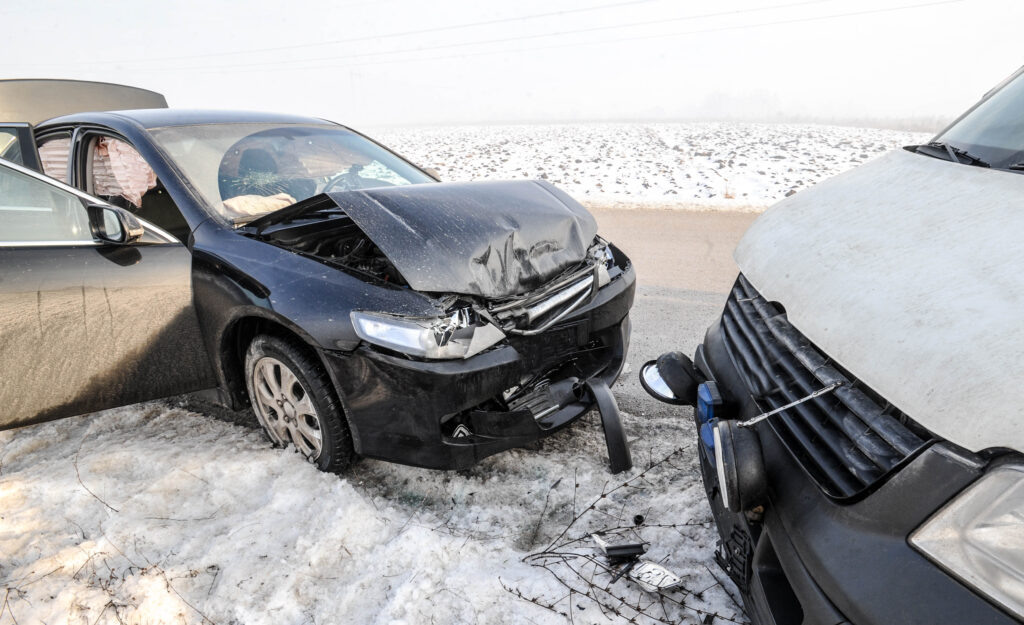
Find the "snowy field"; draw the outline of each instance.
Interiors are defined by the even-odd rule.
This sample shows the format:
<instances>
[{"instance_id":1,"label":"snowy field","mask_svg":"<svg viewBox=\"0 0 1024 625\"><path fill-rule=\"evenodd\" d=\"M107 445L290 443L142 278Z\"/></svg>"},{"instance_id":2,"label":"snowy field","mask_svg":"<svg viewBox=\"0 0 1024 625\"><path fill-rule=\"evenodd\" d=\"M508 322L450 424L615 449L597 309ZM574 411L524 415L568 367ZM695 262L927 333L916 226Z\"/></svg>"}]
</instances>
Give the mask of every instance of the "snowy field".
<instances>
[{"instance_id":1,"label":"snowy field","mask_svg":"<svg viewBox=\"0 0 1024 625\"><path fill-rule=\"evenodd\" d=\"M425 471L366 460L343 478L318 472L294 453L271 448L260 431L157 402L0 433L0 624L98 623L336 624L620 623L636 612L619 604L620 616L609 610L621 598L659 617L636 622L701 623L713 611L716 623L745 622L711 556L715 539L691 447L671 454L691 439L682 416L636 418L626 414L636 469L614 477L607 472L603 439L596 414L544 442L541 448L503 453L459 474ZM636 514L645 517L638 533L652 544L649 554L683 576L685 590L670 593L658 603L632 583L601 573L588 539L557 548L569 558L523 558L543 550L568 528L558 545L595 530L633 524ZM603 606L563 585L600 595ZM642 469L672 455L645 474ZM601 497L632 477L631 483Z\"/></svg>"},{"instance_id":2,"label":"snowy field","mask_svg":"<svg viewBox=\"0 0 1024 625\"><path fill-rule=\"evenodd\" d=\"M437 169L444 181L535 178L547 179L587 205L602 205L759 210L795 192L898 147L927 141L931 135L896 131L815 125L716 123L638 123L624 124L537 125L367 129L371 136L419 165Z\"/></svg>"}]
</instances>

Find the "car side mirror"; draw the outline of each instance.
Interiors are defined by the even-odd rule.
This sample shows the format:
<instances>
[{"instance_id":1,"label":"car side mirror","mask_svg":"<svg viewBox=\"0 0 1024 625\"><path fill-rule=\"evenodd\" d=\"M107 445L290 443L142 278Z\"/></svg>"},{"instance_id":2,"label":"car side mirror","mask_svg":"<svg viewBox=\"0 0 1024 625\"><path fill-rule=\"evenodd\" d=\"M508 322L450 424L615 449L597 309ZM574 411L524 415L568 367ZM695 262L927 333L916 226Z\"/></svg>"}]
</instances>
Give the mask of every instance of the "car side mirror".
<instances>
[{"instance_id":1,"label":"car side mirror","mask_svg":"<svg viewBox=\"0 0 1024 625\"><path fill-rule=\"evenodd\" d=\"M697 388L705 378L697 370L689 357L680 352L669 352L661 355L657 360L646 363L641 367L640 378L641 385L651 396L665 403L697 406Z\"/></svg>"},{"instance_id":2,"label":"car side mirror","mask_svg":"<svg viewBox=\"0 0 1024 625\"><path fill-rule=\"evenodd\" d=\"M422 169L429 175L434 178L438 181L440 181L440 175L437 169L430 167L426 167Z\"/></svg>"},{"instance_id":3,"label":"car side mirror","mask_svg":"<svg viewBox=\"0 0 1024 625\"><path fill-rule=\"evenodd\" d=\"M127 245L139 240L144 235L144 228L137 218L131 213L123 209L114 206L93 204L87 207L91 229L94 238L104 242L122 245Z\"/></svg>"},{"instance_id":4,"label":"car side mirror","mask_svg":"<svg viewBox=\"0 0 1024 625\"><path fill-rule=\"evenodd\" d=\"M663 378L655 360L642 365L640 373L640 381L642 386L647 393L656 399L665 403L679 405L687 403L675 395Z\"/></svg>"}]
</instances>

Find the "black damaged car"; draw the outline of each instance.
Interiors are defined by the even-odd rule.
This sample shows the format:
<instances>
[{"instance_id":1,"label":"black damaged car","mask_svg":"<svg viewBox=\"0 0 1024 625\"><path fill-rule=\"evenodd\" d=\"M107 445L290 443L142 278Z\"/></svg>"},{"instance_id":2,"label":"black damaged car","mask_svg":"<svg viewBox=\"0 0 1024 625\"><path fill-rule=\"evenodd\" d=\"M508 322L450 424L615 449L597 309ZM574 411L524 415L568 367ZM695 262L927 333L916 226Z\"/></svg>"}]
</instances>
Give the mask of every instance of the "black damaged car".
<instances>
[{"instance_id":1,"label":"black damaged car","mask_svg":"<svg viewBox=\"0 0 1024 625\"><path fill-rule=\"evenodd\" d=\"M5 163L0 168L0 335L0 427L9 428L207 388L224 404L237 409L249 403L273 442L293 446L322 470L341 471L358 455L431 468L462 468L496 452L525 444L564 426L588 411L620 374L628 345L635 276L628 258L598 235L595 220L581 205L545 181L439 183L435 177L347 127L317 119L271 114L152 109L68 114L36 125L0 123L0 151L28 167ZM28 171L35 166L67 186Z\"/></svg>"}]
</instances>

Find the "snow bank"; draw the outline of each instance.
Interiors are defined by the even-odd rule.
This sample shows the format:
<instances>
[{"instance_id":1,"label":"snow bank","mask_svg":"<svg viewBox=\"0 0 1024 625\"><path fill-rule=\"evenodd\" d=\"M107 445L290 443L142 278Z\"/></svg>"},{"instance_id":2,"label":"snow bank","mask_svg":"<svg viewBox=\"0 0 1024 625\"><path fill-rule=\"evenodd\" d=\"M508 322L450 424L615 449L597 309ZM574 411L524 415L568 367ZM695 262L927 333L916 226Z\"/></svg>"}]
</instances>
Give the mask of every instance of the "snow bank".
<instances>
[{"instance_id":1,"label":"snow bank","mask_svg":"<svg viewBox=\"0 0 1024 625\"><path fill-rule=\"evenodd\" d=\"M536 178L547 179L587 205L647 206L759 210L795 192L901 146L928 141L929 134L816 125L723 123L657 124L590 124L406 128L380 129L370 135L421 166L436 168L444 181Z\"/></svg>"},{"instance_id":2,"label":"snow bank","mask_svg":"<svg viewBox=\"0 0 1024 625\"><path fill-rule=\"evenodd\" d=\"M668 614L680 622L697 623L697 608L742 620L738 610L709 567L715 538L691 451L685 450L638 482L641 488L625 488L602 500L599 494L693 438L686 417L625 417L638 469L622 477L609 476L596 415L545 441L540 450L505 452L465 472L434 472L363 460L345 477L321 474L290 450L272 449L258 430L199 415L159 402L0 433L0 623L215 623L272 624L565 623L565 617L515 596L507 587L572 614L575 623L610 623L594 603L576 594L570 604L564 588L550 572L521 562L523 557L552 541L588 501L602 502L569 531L570 538L644 514L647 524L686 524L676 528L644 528L653 556L681 574L688 589L706 591ZM633 598L641 592L622 579L613 588Z\"/></svg>"}]
</instances>

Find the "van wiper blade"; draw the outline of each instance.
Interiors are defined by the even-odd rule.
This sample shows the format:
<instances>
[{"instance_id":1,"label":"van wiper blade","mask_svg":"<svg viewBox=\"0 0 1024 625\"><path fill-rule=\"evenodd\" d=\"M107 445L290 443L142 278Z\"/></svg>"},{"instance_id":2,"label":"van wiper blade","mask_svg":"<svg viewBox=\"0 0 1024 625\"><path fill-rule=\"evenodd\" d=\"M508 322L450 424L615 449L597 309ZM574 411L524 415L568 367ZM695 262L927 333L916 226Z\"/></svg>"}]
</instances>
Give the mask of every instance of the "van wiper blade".
<instances>
[{"instance_id":1,"label":"van wiper blade","mask_svg":"<svg viewBox=\"0 0 1024 625\"><path fill-rule=\"evenodd\" d=\"M949 160L953 162L967 164L982 167L990 167L989 163L973 155L962 149L943 142L929 142L931 143L914 146L913 148L915 152L938 158Z\"/></svg>"}]
</instances>

